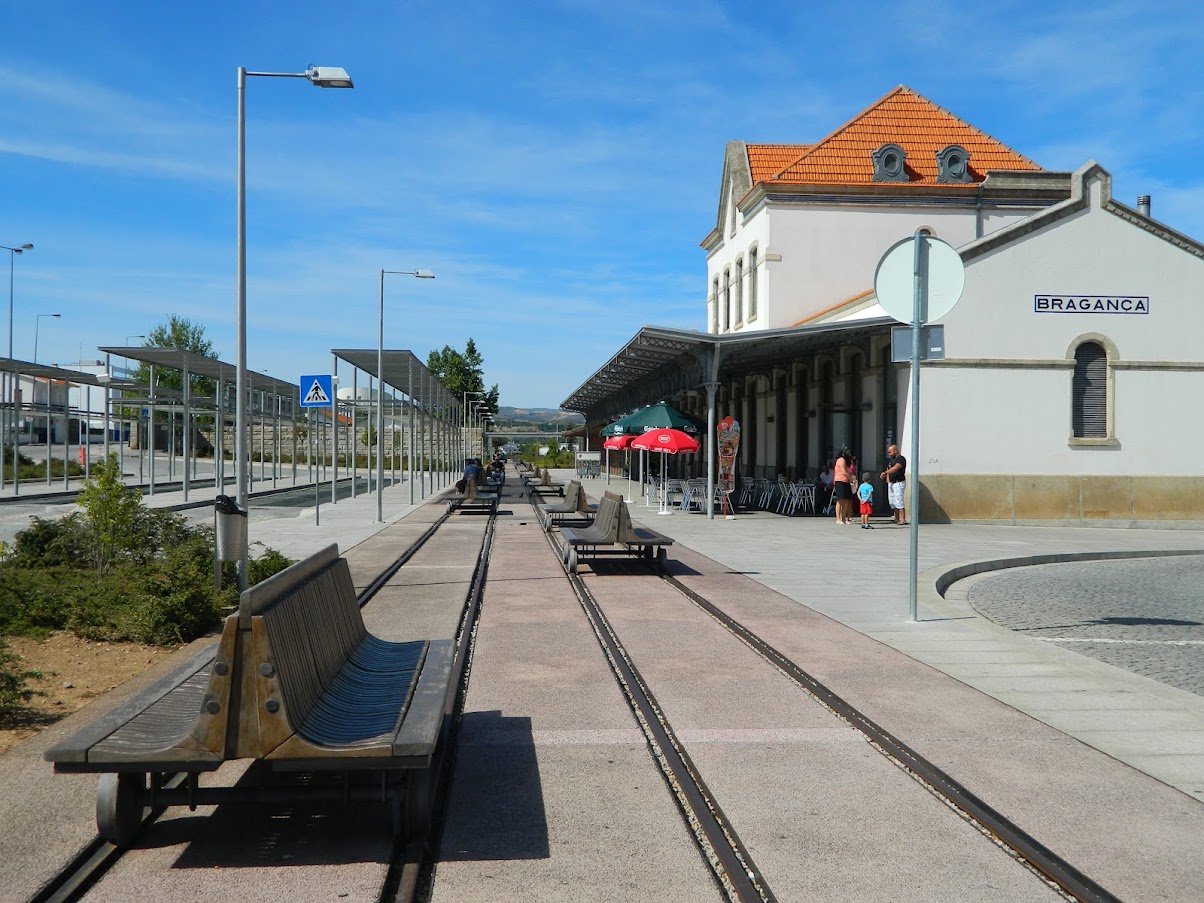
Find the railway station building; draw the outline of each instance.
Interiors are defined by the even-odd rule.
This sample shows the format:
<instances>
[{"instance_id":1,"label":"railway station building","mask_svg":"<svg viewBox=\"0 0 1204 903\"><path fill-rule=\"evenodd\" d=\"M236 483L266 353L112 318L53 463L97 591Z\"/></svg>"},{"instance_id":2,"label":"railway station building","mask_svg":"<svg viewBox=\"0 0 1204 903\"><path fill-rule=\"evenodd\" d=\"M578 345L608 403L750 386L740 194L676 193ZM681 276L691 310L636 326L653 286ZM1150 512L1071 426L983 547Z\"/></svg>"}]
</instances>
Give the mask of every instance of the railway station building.
<instances>
[{"instance_id":1,"label":"railway station building","mask_svg":"<svg viewBox=\"0 0 1204 903\"><path fill-rule=\"evenodd\" d=\"M814 144L727 144L714 224L702 242L707 264L703 329L643 328L562 404L596 425L664 399L712 424L729 414L743 426L737 469L743 478L813 479L842 445L854 451L862 471L879 474L887 443L909 449L908 363L891 363L890 320L873 293L875 267L891 245L923 229L957 249L965 268L965 287L958 305L939 321L945 325L945 358L921 365L919 487L920 517L932 521L1100 523L1185 522L1204 516L1204 426L1188 412L1204 385L1204 245L1154 219L1148 196L1131 206L1113 197L1109 172L1092 160L1072 172L1052 172L902 85ZM704 471L705 455L691 466Z\"/></svg>"}]
</instances>

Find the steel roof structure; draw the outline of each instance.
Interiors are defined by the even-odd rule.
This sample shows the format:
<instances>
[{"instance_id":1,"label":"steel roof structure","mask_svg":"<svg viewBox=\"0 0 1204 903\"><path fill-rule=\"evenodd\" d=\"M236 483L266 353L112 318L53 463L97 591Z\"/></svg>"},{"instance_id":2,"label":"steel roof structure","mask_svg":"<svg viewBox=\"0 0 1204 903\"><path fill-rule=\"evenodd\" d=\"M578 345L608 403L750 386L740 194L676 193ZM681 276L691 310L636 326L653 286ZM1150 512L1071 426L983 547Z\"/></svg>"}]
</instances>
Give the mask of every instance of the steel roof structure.
<instances>
[{"instance_id":1,"label":"steel roof structure","mask_svg":"<svg viewBox=\"0 0 1204 903\"><path fill-rule=\"evenodd\" d=\"M409 350L384 349L383 354L383 382L422 404L444 404L461 401ZM332 354L356 368L378 379L378 349L332 349Z\"/></svg>"},{"instance_id":2,"label":"steel roof structure","mask_svg":"<svg viewBox=\"0 0 1204 903\"><path fill-rule=\"evenodd\" d=\"M671 398L679 393L756 374L765 374L833 347L877 335L897 322L884 317L769 330L718 335L663 327L645 326L560 405L561 409L583 413L590 422L609 421L636 408Z\"/></svg>"},{"instance_id":3,"label":"steel roof structure","mask_svg":"<svg viewBox=\"0 0 1204 903\"><path fill-rule=\"evenodd\" d=\"M236 365L180 348L136 346L128 347L109 346L98 348L101 352L135 360L156 366L186 371L190 374L234 384L237 376ZM247 371L248 387L293 399L299 399L299 382L282 380L256 371Z\"/></svg>"}]
</instances>

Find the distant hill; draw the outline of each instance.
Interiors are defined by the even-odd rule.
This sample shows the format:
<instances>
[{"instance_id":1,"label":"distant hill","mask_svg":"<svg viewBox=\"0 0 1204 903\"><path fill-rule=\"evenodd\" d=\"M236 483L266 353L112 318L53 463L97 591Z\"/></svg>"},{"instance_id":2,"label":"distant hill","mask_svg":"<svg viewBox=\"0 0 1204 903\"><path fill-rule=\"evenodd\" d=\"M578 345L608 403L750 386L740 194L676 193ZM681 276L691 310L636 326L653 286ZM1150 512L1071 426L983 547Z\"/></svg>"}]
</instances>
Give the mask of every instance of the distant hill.
<instances>
[{"instance_id":1,"label":"distant hill","mask_svg":"<svg viewBox=\"0 0 1204 903\"><path fill-rule=\"evenodd\" d=\"M520 421L534 423L568 423L579 424L584 422L584 418L581 414L562 411L555 409L499 406L497 417L499 421Z\"/></svg>"}]
</instances>

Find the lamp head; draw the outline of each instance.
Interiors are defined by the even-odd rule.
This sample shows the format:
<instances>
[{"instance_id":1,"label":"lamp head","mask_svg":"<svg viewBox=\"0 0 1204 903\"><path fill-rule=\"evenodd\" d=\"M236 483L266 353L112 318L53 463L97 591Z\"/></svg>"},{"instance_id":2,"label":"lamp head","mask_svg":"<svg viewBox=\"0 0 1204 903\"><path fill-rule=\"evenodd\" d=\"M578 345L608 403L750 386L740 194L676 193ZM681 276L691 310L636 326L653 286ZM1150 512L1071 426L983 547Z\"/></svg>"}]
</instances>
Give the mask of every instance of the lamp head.
<instances>
[{"instance_id":1,"label":"lamp head","mask_svg":"<svg viewBox=\"0 0 1204 903\"><path fill-rule=\"evenodd\" d=\"M18 252L19 253L24 250L30 250L34 247L32 243L27 243L22 245Z\"/></svg>"},{"instance_id":2,"label":"lamp head","mask_svg":"<svg viewBox=\"0 0 1204 903\"><path fill-rule=\"evenodd\" d=\"M418 269L414 274L416 278L429 279L435 279L435 274L430 270Z\"/></svg>"},{"instance_id":3,"label":"lamp head","mask_svg":"<svg viewBox=\"0 0 1204 903\"><path fill-rule=\"evenodd\" d=\"M354 88L353 82L346 70L340 67L331 67L311 66L304 74L315 86L326 88Z\"/></svg>"}]
</instances>

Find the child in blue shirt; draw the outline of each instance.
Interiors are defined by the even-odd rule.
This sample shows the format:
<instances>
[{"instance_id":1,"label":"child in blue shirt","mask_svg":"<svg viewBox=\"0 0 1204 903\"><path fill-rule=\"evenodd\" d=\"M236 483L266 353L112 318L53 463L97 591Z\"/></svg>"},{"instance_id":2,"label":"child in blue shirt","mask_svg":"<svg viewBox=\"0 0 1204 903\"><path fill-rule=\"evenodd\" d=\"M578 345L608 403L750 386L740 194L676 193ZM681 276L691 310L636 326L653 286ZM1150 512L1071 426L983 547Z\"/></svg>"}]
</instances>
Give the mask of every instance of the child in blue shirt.
<instances>
[{"instance_id":1,"label":"child in blue shirt","mask_svg":"<svg viewBox=\"0 0 1204 903\"><path fill-rule=\"evenodd\" d=\"M860 503L861 527L864 529L873 529L869 522L869 517L873 509L873 488L870 482L870 475L867 471L862 476L857 492Z\"/></svg>"}]
</instances>

